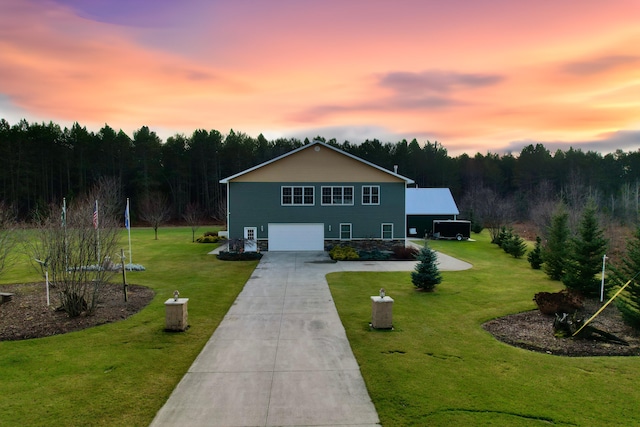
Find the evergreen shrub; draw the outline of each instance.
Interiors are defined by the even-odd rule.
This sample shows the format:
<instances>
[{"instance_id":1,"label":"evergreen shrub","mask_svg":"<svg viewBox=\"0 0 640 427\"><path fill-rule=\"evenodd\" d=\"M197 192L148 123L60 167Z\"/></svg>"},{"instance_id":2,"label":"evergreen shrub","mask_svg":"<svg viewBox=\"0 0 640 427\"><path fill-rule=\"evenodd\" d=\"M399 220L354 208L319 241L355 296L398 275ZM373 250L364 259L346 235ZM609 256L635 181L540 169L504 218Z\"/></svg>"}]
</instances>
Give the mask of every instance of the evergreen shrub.
<instances>
[{"instance_id":1,"label":"evergreen shrub","mask_svg":"<svg viewBox=\"0 0 640 427\"><path fill-rule=\"evenodd\" d=\"M416 257L420 262L416 265L415 270L411 274L412 282L416 288L430 292L434 290L437 284L441 283L442 279L441 275L437 266L437 256L436 252L430 249L425 242L425 246L420 251Z\"/></svg>"}]
</instances>

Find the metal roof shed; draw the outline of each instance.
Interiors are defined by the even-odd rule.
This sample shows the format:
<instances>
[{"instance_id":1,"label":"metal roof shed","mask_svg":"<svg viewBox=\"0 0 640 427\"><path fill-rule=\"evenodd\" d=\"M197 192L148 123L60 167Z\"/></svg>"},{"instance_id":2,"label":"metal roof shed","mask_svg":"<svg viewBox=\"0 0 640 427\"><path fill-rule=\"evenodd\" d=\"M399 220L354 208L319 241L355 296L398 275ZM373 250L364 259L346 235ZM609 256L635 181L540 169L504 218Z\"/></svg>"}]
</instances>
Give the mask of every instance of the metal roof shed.
<instances>
[{"instance_id":1,"label":"metal roof shed","mask_svg":"<svg viewBox=\"0 0 640 427\"><path fill-rule=\"evenodd\" d=\"M406 199L405 211L407 218L407 236L422 237L432 232L433 227L433 221L438 220L457 219L459 211L451 192L448 188L406 188Z\"/></svg>"}]
</instances>

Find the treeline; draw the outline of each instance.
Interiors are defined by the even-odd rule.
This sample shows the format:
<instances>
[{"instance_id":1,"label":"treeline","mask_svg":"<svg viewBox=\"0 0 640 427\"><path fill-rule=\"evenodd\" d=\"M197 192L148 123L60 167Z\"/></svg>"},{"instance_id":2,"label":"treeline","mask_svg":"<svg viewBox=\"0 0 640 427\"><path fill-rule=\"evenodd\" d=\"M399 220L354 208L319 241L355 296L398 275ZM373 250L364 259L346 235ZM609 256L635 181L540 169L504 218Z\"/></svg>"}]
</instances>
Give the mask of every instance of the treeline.
<instances>
[{"instance_id":1,"label":"treeline","mask_svg":"<svg viewBox=\"0 0 640 427\"><path fill-rule=\"evenodd\" d=\"M58 204L64 196L69 200L86 193L101 179L111 178L119 182L123 196L131 198L134 222L136 202L155 194L168 196L174 219L181 219L187 210L196 206L212 220L224 220L225 190L219 180L278 156L309 142L291 138L268 140L261 134L256 138L231 130L226 136L216 130L196 130L189 136L178 134L163 141L145 125L130 136L106 125L95 134L78 124L63 129L55 123L30 123L25 120L13 125L0 118L0 200L15 207L20 218L27 219L35 212L53 202ZM449 156L444 146L436 142L400 141L394 143L368 140L361 144L328 140L319 136L315 138L390 170L397 166L399 173L412 179L421 187L449 187L465 215L473 215L472 208L488 195L502 200L509 199L515 219L528 219L536 204L552 200L563 200L571 207L588 198L594 201L601 210L622 221L636 221L640 198L640 151L605 154L573 149L552 153L541 144L529 145L517 154L484 154Z\"/></svg>"}]
</instances>

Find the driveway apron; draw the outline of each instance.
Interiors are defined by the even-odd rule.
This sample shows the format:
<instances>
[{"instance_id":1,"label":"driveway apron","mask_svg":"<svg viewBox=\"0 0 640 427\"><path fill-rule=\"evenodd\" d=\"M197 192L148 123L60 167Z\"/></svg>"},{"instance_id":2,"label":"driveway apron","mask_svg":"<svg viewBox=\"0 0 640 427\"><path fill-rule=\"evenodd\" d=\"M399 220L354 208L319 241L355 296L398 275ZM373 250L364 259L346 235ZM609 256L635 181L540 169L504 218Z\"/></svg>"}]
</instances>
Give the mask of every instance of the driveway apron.
<instances>
[{"instance_id":1,"label":"driveway apron","mask_svg":"<svg viewBox=\"0 0 640 427\"><path fill-rule=\"evenodd\" d=\"M154 419L150 426L379 426L379 418L369 396L333 301L325 276L329 272L343 270L336 264L329 264L326 252L266 252L235 302L203 350Z\"/></svg>"}]
</instances>

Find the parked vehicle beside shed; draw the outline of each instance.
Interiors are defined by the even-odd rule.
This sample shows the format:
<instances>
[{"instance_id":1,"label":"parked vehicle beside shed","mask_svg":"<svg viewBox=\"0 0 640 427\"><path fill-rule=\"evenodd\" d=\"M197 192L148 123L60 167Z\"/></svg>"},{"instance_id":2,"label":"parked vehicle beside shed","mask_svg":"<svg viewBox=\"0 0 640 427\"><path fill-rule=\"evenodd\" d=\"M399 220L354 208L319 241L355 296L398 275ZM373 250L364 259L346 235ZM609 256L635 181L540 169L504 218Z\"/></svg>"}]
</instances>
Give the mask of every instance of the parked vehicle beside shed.
<instances>
[{"instance_id":1,"label":"parked vehicle beside shed","mask_svg":"<svg viewBox=\"0 0 640 427\"><path fill-rule=\"evenodd\" d=\"M470 238L471 228L471 222L466 220L433 220L433 233L432 235L434 239L455 239L459 241L463 240L467 240Z\"/></svg>"}]
</instances>

